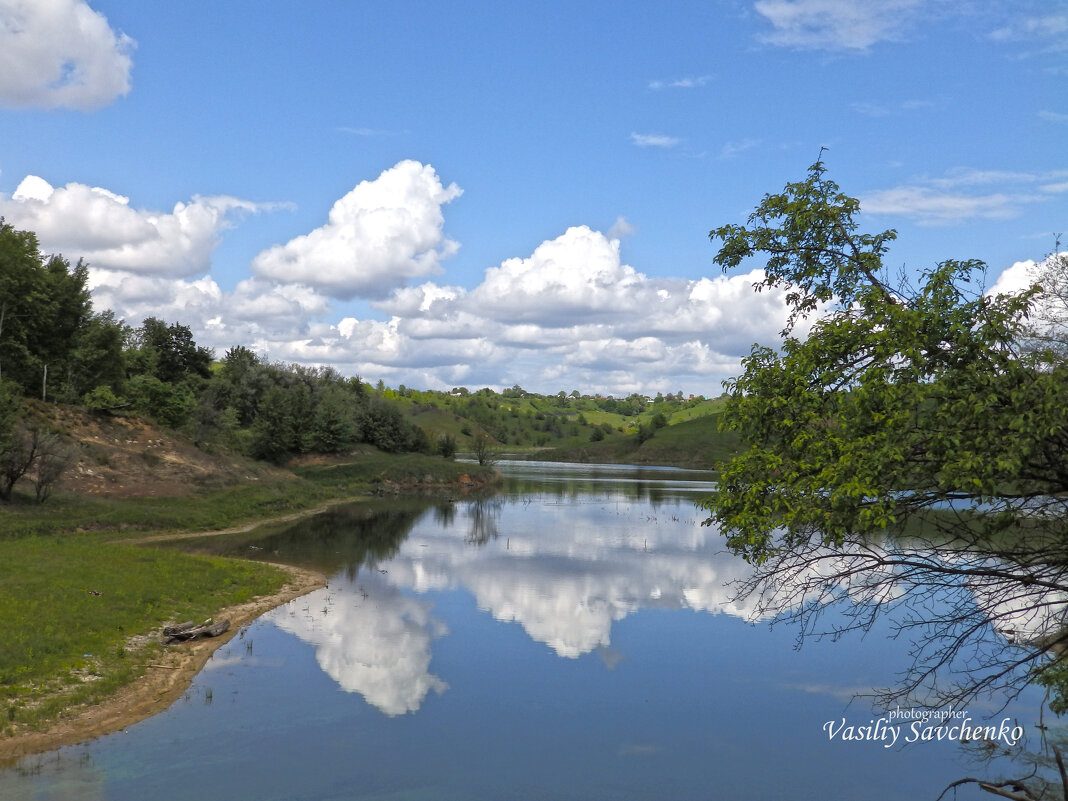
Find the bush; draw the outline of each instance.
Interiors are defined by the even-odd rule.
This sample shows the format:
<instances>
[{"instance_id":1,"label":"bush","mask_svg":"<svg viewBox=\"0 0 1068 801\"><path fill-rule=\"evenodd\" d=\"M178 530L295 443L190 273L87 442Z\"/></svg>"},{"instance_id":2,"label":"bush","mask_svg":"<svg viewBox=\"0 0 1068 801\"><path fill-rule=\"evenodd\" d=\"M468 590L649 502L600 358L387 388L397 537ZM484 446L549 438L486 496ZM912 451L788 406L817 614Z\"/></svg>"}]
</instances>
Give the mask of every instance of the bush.
<instances>
[{"instance_id":1,"label":"bush","mask_svg":"<svg viewBox=\"0 0 1068 801\"><path fill-rule=\"evenodd\" d=\"M437 452L446 459L454 459L457 449L457 440L451 435L446 433L440 436L437 443Z\"/></svg>"},{"instance_id":2,"label":"bush","mask_svg":"<svg viewBox=\"0 0 1068 801\"><path fill-rule=\"evenodd\" d=\"M104 385L95 388L83 396L83 405L92 413L111 415L117 410L129 404L124 398L117 396L111 387Z\"/></svg>"},{"instance_id":3,"label":"bush","mask_svg":"<svg viewBox=\"0 0 1068 801\"><path fill-rule=\"evenodd\" d=\"M397 407L380 401L372 401L364 410L358 423L361 441L371 444L383 451L394 453L407 452L411 451L429 453L431 449L429 439L424 431L417 425L406 419Z\"/></svg>"},{"instance_id":4,"label":"bush","mask_svg":"<svg viewBox=\"0 0 1068 801\"><path fill-rule=\"evenodd\" d=\"M186 387L162 381L152 376L138 375L129 381L128 391L135 410L149 416L161 424L171 428L178 428L189 420L196 406L196 399Z\"/></svg>"}]
</instances>

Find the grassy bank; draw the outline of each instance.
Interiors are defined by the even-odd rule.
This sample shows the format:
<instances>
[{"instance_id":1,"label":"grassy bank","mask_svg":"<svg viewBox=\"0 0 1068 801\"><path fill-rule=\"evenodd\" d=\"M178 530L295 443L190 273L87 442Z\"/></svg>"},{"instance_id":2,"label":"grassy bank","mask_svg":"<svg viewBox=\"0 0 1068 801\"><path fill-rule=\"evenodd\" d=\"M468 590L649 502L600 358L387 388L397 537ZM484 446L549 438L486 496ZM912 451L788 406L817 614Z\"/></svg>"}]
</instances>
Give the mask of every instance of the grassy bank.
<instances>
[{"instance_id":1,"label":"grassy bank","mask_svg":"<svg viewBox=\"0 0 1068 801\"><path fill-rule=\"evenodd\" d=\"M97 702L142 673L158 646L135 638L170 621L207 618L223 607L276 591L285 582L285 574L273 566L187 555L162 549L100 544L92 538L60 537L34 537L0 542L0 557L4 579L0 589L0 714L0 731L10 733L20 727L39 728L76 705Z\"/></svg>"},{"instance_id":2,"label":"grassy bank","mask_svg":"<svg viewBox=\"0 0 1068 801\"><path fill-rule=\"evenodd\" d=\"M13 539L25 537L102 532L130 536L156 531L217 530L250 520L264 518L312 507L334 496L331 491L312 482L276 480L259 484L236 486L222 490L201 491L191 495L121 498L58 494L45 505L38 505L28 497L17 497L13 503L0 509L1 539Z\"/></svg>"},{"instance_id":3,"label":"grassy bank","mask_svg":"<svg viewBox=\"0 0 1068 801\"><path fill-rule=\"evenodd\" d=\"M168 549L125 544L120 540L161 532L213 531L315 508L331 499L365 497L378 487L471 486L492 481L492 470L423 455L392 456L369 450L348 457L301 466L288 473L222 489L194 490L167 497L104 497L60 493L41 506L22 494L0 512L0 738L21 731L45 728L79 707L99 701L142 674L160 645L146 635L168 622L209 617L222 608L277 591L286 581L286 574L273 566L230 559L195 556Z\"/></svg>"},{"instance_id":4,"label":"grassy bank","mask_svg":"<svg viewBox=\"0 0 1068 801\"><path fill-rule=\"evenodd\" d=\"M740 445L735 432L721 432L718 426L718 414L709 414L705 416L669 425L655 430L650 438L644 439L637 434L618 434L609 436L598 442L592 442L574 448L544 450L537 453L537 458L552 461L617 463L622 464L649 464L709 469L730 458Z\"/></svg>"}]
</instances>

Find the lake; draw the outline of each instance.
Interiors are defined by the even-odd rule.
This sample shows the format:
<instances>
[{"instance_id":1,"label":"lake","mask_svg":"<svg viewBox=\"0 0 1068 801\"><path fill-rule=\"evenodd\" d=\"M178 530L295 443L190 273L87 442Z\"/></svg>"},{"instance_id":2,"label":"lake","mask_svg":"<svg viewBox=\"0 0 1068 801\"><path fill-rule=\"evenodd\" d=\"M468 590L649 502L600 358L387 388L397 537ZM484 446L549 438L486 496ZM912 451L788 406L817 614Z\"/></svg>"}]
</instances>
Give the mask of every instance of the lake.
<instances>
[{"instance_id":1,"label":"lake","mask_svg":"<svg viewBox=\"0 0 1068 801\"><path fill-rule=\"evenodd\" d=\"M797 631L756 617L750 604L735 600L731 584L748 576L748 565L724 552L718 531L699 525L704 516L694 503L711 489L707 473L670 469L504 462L506 484L499 494L483 499L392 499L341 506L314 518L225 538L203 538L181 546L313 567L329 577L329 586L265 614L217 652L182 699L165 712L111 736L27 759L0 774L0 799L73 801L167 799L275 801L453 801L479 799L934 799L948 783L977 771L954 741L905 743L909 728L893 744L869 701L853 696L892 684L909 663L907 642L892 640L883 622L864 637L797 643ZM1041 696L1029 691L1007 708L959 710L977 721L1019 719L1029 728ZM963 789L958 798L982 797L978 789Z\"/></svg>"}]
</instances>

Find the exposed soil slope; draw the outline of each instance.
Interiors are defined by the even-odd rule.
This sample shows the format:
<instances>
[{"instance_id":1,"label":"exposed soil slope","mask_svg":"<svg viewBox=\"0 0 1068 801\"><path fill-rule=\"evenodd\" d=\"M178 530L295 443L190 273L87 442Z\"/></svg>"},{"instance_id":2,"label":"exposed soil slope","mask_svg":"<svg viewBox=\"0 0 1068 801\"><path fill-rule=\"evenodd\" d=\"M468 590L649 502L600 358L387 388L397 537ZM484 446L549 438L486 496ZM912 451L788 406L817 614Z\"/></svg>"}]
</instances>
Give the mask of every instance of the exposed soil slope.
<instances>
[{"instance_id":1,"label":"exposed soil slope","mask_svg":"<svg viewBox=\"0 0 1068 801\"><path fill-rule=\"evenodd\" d=\"M136 417L108 417L92 415L79 408L49 406L40 408L50 424L59 430L72 446L75 459L60 481L60 489L81 494L123 497L182 495L195 489L224 487L238 483L290 476L289 472L229 454L207 452L180 435L153 426Z\"/></svg>"}]
</instances>

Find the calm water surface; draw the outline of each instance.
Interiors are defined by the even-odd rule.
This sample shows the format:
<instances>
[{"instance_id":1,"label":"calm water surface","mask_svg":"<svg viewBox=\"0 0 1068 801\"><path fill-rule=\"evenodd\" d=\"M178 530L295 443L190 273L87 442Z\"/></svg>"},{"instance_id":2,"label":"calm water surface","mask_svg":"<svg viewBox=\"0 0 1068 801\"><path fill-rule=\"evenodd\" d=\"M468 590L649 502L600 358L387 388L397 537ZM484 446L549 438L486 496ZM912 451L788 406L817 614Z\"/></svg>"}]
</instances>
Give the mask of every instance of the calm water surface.
<instances>
[{"instance_id":1,"label":"calm water surface","mask_svg":"<svg viewBox=\"0 0 1068 801\"><path fill-rule=\"evenodd\" d=\"M709 488L706 474L663 469L504 462L508 487L492 499L431 502L404 500L341 507L314 519L230 538L199 541L191 547L310 566L330 576L329 586L268 613L219 650L182 700L165 712L121 733L26 760L0 774L0 799L131 800L149 799L450 801L464 799L934 799L950 781L975 773L952 743L845 742L827 737L826 722L867 725L874 717L869 703L853 695L891 684L908 663L905 643L890 641L882 629L840 643L808 641L797 650L795 630L754 619L751 608L732 600L731 582L746 575L747 565L723 553L721 540L694 504ZM1028 696L995 717L1032 715L1038 701ZM992 712L975 707L971 716L984 720Z\"/></svg>"}]
</instances>

